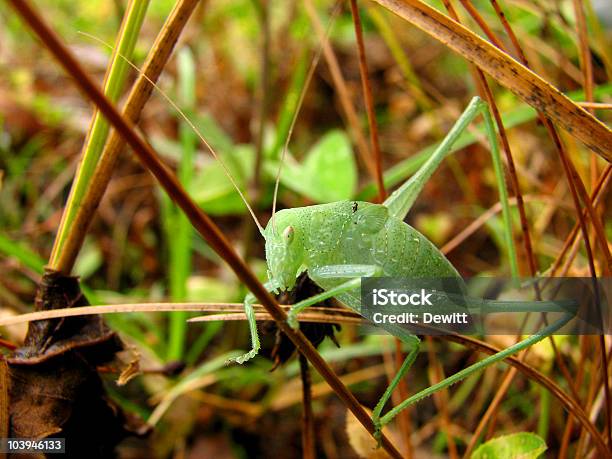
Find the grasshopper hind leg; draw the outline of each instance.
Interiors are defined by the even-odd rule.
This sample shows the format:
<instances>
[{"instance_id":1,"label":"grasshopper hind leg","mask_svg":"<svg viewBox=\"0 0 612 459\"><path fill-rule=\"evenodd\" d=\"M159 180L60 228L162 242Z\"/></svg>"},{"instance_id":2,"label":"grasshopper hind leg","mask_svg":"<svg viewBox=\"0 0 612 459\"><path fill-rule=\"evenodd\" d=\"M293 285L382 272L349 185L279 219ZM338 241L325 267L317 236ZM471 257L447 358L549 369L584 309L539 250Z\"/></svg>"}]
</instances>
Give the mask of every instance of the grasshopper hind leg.
<instances>
[{"instance_id":1,"label":"grasshopper hind leg","mask_svg":"<svg viewBox=\"0 0 612 459\"><path fill-rule=\"evenodd\" d=\"M409 354L402 367L377 405L374 411L373 418L373 422L376 427L378 435L380 436L380 428L390 422L398 413L422 399L450 386L485 368L525 349L543 340L566 325L574 316L568 313L565 317L552 324L535 334L503 350L489 356L473 364L437 383L432 385L409 397L393 408L383 416L380 416L383 408L390 395L412 363L418 354L418 344ZM404 336L400 336L400 340L404 341ZM413 338L418 341L418 338L412 337Z\"/></svg>"},{"instance_id":2,"label":"grasshopper hind leg","mask_svg":"<svg viewBox=\"0 0 612 459\"><path fill-rule=\"evenodd\" d=\"M381 436L381 430L383 426L381 419L381 413L393 392L403 378L410 369L417 357L420 349L420 339L416 336L408 334L405 330L401 329L401 327L396 327L399 329L396 335L394 331L394 335L404 343L410 346L411 348L401 367L383 394L373 410L372 417L372 421L375 427L374 437L380 442Z\"/></svg>"},{"instance_id":3,"label":"grasshopper hind leg","mask_svg":"<svg viewBox=\"0 0 612 459\"><path fill-rule=\"evenodd\" d=\"M311 275L316 279L340 279L345 278L349 280L320 294L295 304L290 310L288 320L289 324L294 327L298 327L297 315L306 308L323 300L352 290L360 286L361 277L379 276L383 274L382 267L375 265L328 265L312 270ZM390 332L410 347L408 354L401 367L373 410L372 421L375 427L375 436L379 442L382 437L381 432L383 424L381 420L381 413L396 387L409 370L416 359L420 349L420 339L399 326L390 325Z\"/></svg>"}]
</instances>

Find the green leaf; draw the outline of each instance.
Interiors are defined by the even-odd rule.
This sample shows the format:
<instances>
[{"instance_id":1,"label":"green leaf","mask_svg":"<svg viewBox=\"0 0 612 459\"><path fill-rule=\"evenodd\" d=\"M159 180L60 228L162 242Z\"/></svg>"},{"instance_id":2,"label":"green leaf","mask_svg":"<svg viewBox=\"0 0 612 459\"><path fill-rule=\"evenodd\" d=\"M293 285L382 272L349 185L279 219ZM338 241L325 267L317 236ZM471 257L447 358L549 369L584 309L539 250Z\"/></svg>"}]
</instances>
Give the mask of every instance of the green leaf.
<instances>
[{"instance_id":1,"label":"green leaf","mask_svg":"<svg viewBox=\"0 0 612 459\"><path fill-rule=\"evenodd\" d=\"M220 163L212 160L194 174L192 182L192 197L200 207L208 213L215 215L240 214L245 212L246 208L244 203L227 176ZM231 151L219 154L240 189L244 191L254 169L255 153L251 145L236 145Z\"/></svg>"},{"instance_id":2,"label":"green leaf","mask_svg":"<svg viewBox=\"0 0 612 459\"><path fill-rule=\"evenodd\" d=\"M343 131L333 130L326 134L311 148L302 164L293 163L289 157L283 169L281 180L283 185L319 203L333 202L352 198L357 184L357 173L354 158L349 139Z\"/></svg>"},{"instance_id":3,"label":"green leaf","mask_svg":"<svg viewBox=\"0 0 612 459\"><path fill-rule=\"evenodd\" d=\"M234 146L232 139L221 127L210 113L207 112L196 115L194 123L198 130L212 147L214 148L216 152L224 152L232 150Z\"/></svg>"},{"instance_id":4,"label":"green leaf","mask_svg":"<svg viewBox=\"0 0 612 459\"><path fill-rule=\"evenodd\" d=\"M471 456L471 459L536 459L548 448L542 438L535 434L526 432L521 432L514 434L498 437L488 441L477 448Z\"/></svg>"},{"instance_id":5,"label":"green leaf","mask_svg":"<svg viewBox=\"0 0 612 459\"><path fill-rule=\"evenodd\" d=\"M213 302L230 302L235 300L238 293L238 285L234 283L220 280L216 278L207 276L198 276L194 275L189 278L188 283L188 288L186 300L192 302L202 302L206 301Z\"/></svg>"},{"instance_id":6,"label":"green leaf","mask_svg":"<svg viewBox=\"0 0 612 459\"><path fill-rule=\"evenodd\" d=\"M355 190L357 179L356 167L350 142L346 134L339 130L333 130L323 136L315 146L309 152L303 164L304 173L310 177L311 195L315 200L322 202L331 202L351 198Z\"/></svg>"}]
</instances>

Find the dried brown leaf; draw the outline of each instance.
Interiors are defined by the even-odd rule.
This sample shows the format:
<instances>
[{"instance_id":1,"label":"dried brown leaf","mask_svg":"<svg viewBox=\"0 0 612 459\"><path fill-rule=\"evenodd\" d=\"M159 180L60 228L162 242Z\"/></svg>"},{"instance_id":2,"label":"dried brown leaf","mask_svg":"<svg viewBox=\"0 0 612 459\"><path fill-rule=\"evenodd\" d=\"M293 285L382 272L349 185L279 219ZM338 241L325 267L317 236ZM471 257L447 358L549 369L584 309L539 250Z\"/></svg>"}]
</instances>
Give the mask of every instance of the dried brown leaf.
<instances>
[{"instance_id":1,"label":"dried brown leaf","mask_svg":"<svg viewBox=\"0 0 612 459\"><path fill-rule=\"evenodd\" d=\"M9 437L41 439L55 434L70 440L67 457L113 457L113 449L117 443L132 431L132 427L127 427L128 421L118 406L108 399L101 379L95 366L111 361L122 346L117 336L105 325L100 316L61 318L32 322L29 327L24 346L17 349L8 359L8 390L10 425ZM49 271L43 276L35 302L37 310L51 310L87 304L75 277L64 276L54 271ZM95 427L91 424L92 418L96 420Z\"/></svg>"}]
</instances>

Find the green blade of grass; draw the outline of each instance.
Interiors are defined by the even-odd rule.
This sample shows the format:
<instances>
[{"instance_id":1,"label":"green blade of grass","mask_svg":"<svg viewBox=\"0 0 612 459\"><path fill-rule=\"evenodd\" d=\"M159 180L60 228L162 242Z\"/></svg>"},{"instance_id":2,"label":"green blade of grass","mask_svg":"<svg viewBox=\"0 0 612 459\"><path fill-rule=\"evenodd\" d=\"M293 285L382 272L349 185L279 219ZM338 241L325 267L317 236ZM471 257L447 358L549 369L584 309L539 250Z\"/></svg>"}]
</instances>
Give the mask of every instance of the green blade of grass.
<instances>
[{"instance_id":1,"label":"green blade of grass","mask_svg":"<svg viewBox=\"0 0 612 459\"><path fill-rule=\"evenodd\" d=\"M433 103L425 93L422 88L419 79L414 70L393 29L389 24L385 12L372 5L368 5L367 10L369 15L392 55L405 79L411 93L422 110L426 111L432 108Z\"/></svg>"},{"instance_id":2,"label":"green blade of grass","mask_svg":"<svg viewBox=\"0 0 612 459\"><path fill-rule=\"evenodd\" d=\"M45 261L37 254L23 244L12 240L0 233L0 253L4 254L8 257L13 257L25 266L40 274L43 274L44 270Z\"/></svg>"},{"instance_id":3,"label":"green blade of grass","mask_svg":"<svg viewBox=\"0 0 612 459\"><path fill-rule=\"evenodd\" d=\"M221 321L206 323L198 337L191 346L185 358L186 363L190 366L195 364L202 352L209 344L222 328L223 322Z\"/></svg>"},{"instance_id":4,"label":"green blade of grass","mask_svg":"<svg viewBox=\"0 0 612 459\"><path fill-rule=\"evenodd\" d=\"M240 355L240 351L231 351L204 363L186 376L182 378L171 388L166 392L161 402L157 405L155 409L147 420L147 424L154 425L158 422L174 400L180 396L193 390L193 386L191 383L209 374L215 374L221 369L226 366L228 360Z\"/></svg>"},{"instance_id":5,"label":"green blade of grass","mask_svg":"<svg viewBox=\"0 0 612 459\"><path fill-rule=\"evenodd\" d=\"M510 265L511 274L514 279L518 279L519 275L518 264L518 258L513 238L512 223L508 193L506 186L501 157L499 151L499 146L495 140L496 133L492 115L490 111L487 109L483 112L483 116L486 129L493 138L491 142L491 155L497 183L500 202L502 207L502 216L504 240L506 251Z\"/></svg>"},{"instance_id":6,"label":"green blade of grass","mask_svg":"<svg viewBox=\"0 0 612 459\"><path fill-rule=\"evenodd\" d=\"M266 157L276 159L280 158L282 148L290 134L291 125L295 116L295 112L300 109L300 95L304 91L304 87L307 83L307 77L310 59L309 47L306 38L306 29L303 25L303 21L296 21L299 27L296 32L298 40L303 40L306 45L301 51L297 59L286 94L279 113L277 127L276 136L273 147L266 153Z\"/></svg>"},{"instance_id":7,"label":"green blade of grass","mask_svg":"<svg viewBox=\"0 0 612 459\"><path fill-rule=\"evenodd\" d=\"M168 234L170 298L175 302L185 301L187 294L187 283L191 268L193 230L186 216L175 205L171 205L170 215L173 215L172 229ZM195 111L196 103L195 64L193 56L189 48L182 48L178 53L179 103L188 118L192 118ZM185 189L190 190L193 176L194 160L198 140L196 135L187 123L182 121L179 127L179 132L181 147L181 157L178 168L178 176ZM187 312L181 312L170 315L170 324L168 342L168 352L167 356L169 360L182 360L186 340L187 326Z\"/></svg>"},{"instance_id":8,"label":"green blade of grass","mask_svg":"<svg viewBox=\"0 0 612 459\"><path fill-rule=\"evenodd\" d=\"M107 120L96 110L94 115L83 151L80 165L74 180L52 251L49 262L49 268L56 269L62 249L74 230L73 223L88 188L108 136L110 128ZM130 67L120 56L126 56L131 57L149 4L149 0L132 0L129 5L118 35L118 39L105 80L104 89L105 94L111 101L116 102L121 94Z\"/></svg>"}]
</instances>

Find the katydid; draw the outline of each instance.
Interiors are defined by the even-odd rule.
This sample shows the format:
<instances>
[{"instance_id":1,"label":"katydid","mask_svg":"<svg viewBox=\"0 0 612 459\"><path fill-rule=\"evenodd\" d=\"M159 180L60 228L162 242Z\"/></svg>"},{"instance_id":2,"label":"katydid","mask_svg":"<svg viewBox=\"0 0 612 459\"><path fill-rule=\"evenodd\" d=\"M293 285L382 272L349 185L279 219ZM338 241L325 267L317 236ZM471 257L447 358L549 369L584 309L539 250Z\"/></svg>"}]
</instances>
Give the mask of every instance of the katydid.
<instances>
[{"instance_id":1,"label":"katydid","mask_svg":"<svg viewBox=\"0 0 612 459\"><path fill-rule=\"evenodd\" d=\"M360 283L362 277L377 276L389 276L415 278L456 278L459 283L463 282L458 272L443 254L426 237L403 221L424 186L446 156L453 152L453 145L476 116L482 115L496 175L506 230L505 238L513 274L517 271L510 222L508 199L495 130L488 105L478 97L474 97L445 138L419 170L381 204L358 201L346 201L275 211L280 172L276 179L272 218L264 229L220 158L206 140L176 104L150 80L150 82L187 122L222 166L226 174L240 195L264 238L269 281L264 285L271 292L290 290L294 287L297 277L304 272L325 292L294 304L288 315L288 323L294 328L299 327L297 315L307 307L333 297L357 313L361 313ZM567 324L574 317L569 313L565 317L546 327L538 333L472 365L406 399L382 417L382 411L393 391L415 360L419 351L420 339L399 326L389 324L381 325L385 330L409 346L410 350L403 364L375 407L372 418L378 437L382 427L408 406L544 339ZM249 293L243 302L251 336L252 350L231 361L242 364L257 355L260 347L254 308L255 297ZM534 312L557 306L558 303L538 302ZM280 162L281 167L297 114L296 109ZM502 310L513 302L486 301ZM310 80L317 56L309 73Z\"/></svg>"},{"instance_id":2,"label":"katydid","mask_svg":"<svg viewBox=\"0 0 612 459\"><path fill-rule=\"evenodd\" d=\"M294 328L298 326L297 315L307 307L328 298L333 297L357 313L361 312L360 278L370 276L389 276L414 278L455 277L462 282L458 272L442 253L423 235L403 221L427 181L442 161L452 150L452 144L475 117L482 113L496 169L502 170L495 132L487 104L476 96L441 144L419 171L415 174L381 204L356 201L344 201L278 211L274 214L263 232L269 281L265 285L270 291L289 290L294 286L297 276L304 272L325 292L293 305L289 313L288 322ZM405 343L411 348L401 368L373 411L373 421L378 433L400 410L421 399L545 338L568 322L572 317L568 316L545 328L539 333L479 362L409 398L381 418L381 413L392 392L419 354L419 339L398 326L384 325L385 329ZM235 359L236 363L243 363L257 354L260 347L253 306L254 296L248 294L244 303L252 340L252 350ZM498 176L501 198L507 199L503 177Z\"/></svg>"}]
</instances>

